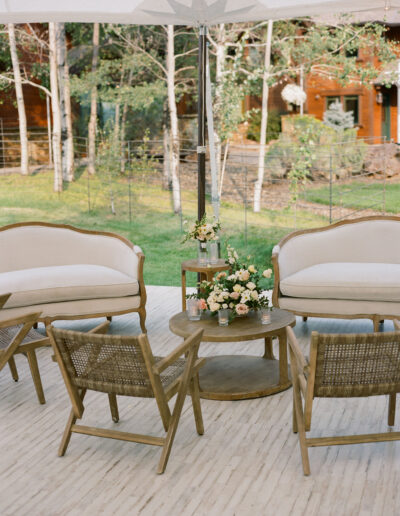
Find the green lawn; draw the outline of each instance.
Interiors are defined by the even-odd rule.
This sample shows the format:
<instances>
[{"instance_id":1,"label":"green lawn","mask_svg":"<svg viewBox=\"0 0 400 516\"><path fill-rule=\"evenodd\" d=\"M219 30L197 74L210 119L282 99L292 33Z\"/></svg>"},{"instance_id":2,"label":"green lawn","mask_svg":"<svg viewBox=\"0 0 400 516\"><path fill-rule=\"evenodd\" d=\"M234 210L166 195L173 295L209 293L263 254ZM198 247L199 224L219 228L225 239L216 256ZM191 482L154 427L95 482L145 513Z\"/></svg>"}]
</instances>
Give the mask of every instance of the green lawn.
<instances>
[{"instance_id":1,"label":"green lawn","mask_svg":"<svg viewBox=\"0 0 400 516\"><path fill-rule=\"evenodd\" d=\"M110 186L100 178L90 179L90 213L88 209L88 183L86 175L82 174L75 182L65 186L63 194L55 194L52 190L52 172L41 172L28 177L18 175L0 176L0 225L32 220L71 224L82 228L111 231L123 235L142 247L146 256L145 267L145 283L153 285L180 285L180 261L196 257L196 248L193 242L182 245L181 218L171 212L170 193L161 189L159 186L136 182L131 185L131 205L132 221L129 223L129 200L127 183L122 181L113 185L116 214L112 215L109 207L110 195ZM269 267L272 248L293 226L293 214L289 211L274 212L266 210L256 215L247 209L247 245L245 230L245 211L242 205L221 204L221 220L223 227L222 242L228 241L244 255L253 255L256 266L264 268ZM182 202L184 217L192 222L196 217L196 192L183 191ZM297 223L299 227L309 227L326 224L326 220L297 212ZM195 275L190 280L194 286ZM211 214L211 209L207 206L207 211Z\"/></svg>"},{"instance_id":2,"label":"green lawn","mask_svg":"<svg viewBox=\"0 0 400 516\"><path fill-rule=\"evenodd\" d=\"M355 181L347 184L333 184L332 193L332 199L333 205L341 205L352 208L359 209L370 208L376 210L382 210L391 213L400 213L400 183L394 184L386 184L384 188L383 182L368 183ZM329 186L315 188L310 188L302 195L306 200L317 203L329 205L330 199L330 193Z\"/></svg>"}]
</instances>

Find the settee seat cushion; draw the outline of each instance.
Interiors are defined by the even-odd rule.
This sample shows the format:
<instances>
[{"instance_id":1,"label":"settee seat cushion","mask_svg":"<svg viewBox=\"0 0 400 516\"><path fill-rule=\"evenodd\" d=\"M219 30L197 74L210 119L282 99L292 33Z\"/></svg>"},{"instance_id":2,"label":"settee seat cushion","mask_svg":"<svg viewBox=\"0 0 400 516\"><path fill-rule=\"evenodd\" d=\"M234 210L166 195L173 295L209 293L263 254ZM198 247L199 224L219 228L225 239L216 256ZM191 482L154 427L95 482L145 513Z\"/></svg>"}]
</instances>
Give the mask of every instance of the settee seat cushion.
<instances>
[{"instance_id":1,"label":"settee seat cushion","mask_svg":"<svg viewBox=\"0 0 400 516\"><path fill-rule=\"evenodd\" d=\"M103 298L111 298L137 295L139 291L138 281L124 273L106 266L83 264L41 267L0 273L0 292L13 292L6 304L5 308L29 306L47 303Z\"/></svg>"},{"instance_id":2,"label":"settee seat cushion","mask_svg":"<svg viewBox=\"0 0 400 516\"><path fill-rule=\"evenodd\" d=\"M337 262L317 264L303 269L281 280L280 289L283 295L298 298L336 299L351 300L382 301L395 302L400 301L400 264L382 263L370 263Z\"/></svg>"}]
</instances>

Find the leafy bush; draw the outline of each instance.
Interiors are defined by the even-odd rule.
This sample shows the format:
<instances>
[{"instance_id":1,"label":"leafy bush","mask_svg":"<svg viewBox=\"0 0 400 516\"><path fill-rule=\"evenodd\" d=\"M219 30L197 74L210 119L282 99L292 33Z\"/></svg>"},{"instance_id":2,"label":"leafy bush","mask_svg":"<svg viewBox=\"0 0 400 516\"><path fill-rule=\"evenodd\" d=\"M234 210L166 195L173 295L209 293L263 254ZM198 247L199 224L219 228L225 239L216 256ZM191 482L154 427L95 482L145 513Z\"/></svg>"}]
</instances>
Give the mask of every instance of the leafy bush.
<instances>
[{"instance_id":1,"label":"leafy bush","mask_svg":"<svg viewBox=\"0 0 400 516\"><path fill-rule=\"evenodd\" d=\"M254 109L249 112L247 138L254 141L259 142L260 140L261 118L261 109ZM269 143L272 140L277 140L281 131L281 115L276 111L271 111L268 116L267 132L266 139L265 143Z\"/></svg>"}]
</instances>

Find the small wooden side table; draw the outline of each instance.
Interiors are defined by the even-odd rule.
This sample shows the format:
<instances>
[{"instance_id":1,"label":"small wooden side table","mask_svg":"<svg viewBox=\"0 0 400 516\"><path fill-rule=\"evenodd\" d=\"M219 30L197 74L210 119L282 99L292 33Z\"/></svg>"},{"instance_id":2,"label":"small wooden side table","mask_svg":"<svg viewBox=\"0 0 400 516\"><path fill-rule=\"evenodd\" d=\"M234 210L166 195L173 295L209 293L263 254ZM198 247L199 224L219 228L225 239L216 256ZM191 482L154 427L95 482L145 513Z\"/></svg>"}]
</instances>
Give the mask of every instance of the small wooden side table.
<instances>
[{"instance_id":1,"label":"small wooden side table","mask_svg":"<svg viewBox=\"0 0 400 516\"><path fill-rule=\"evenodd\" d=\"M186 309L186 271L195 272L200 273L201 280L211 281L215 273L226 270L230 270L230 266L223 259L219 259L216 264L203 265L199 264L198 260L194 259L182 262L181 267L181 274L182 296L182 310L185 311Z\"/></svg>"}]
</instances>

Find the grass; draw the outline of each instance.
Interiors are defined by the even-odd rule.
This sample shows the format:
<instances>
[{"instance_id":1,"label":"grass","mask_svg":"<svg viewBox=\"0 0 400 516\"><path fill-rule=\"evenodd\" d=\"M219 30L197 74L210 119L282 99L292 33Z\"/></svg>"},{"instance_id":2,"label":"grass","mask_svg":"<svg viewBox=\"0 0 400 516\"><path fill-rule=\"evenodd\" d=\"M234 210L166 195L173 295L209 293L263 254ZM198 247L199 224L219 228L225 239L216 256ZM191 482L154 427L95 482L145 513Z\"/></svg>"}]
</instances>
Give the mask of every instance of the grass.
<instances>
[{"instance_id":1,"label":"grass","mask_svg":"<svg viewBox=\"0 0 400 516\"><path fill-rule=\"evenodd\" d=\"M195 243L180 244L183 236L180 216L172 214L170 194L157 185L150 185L140 180L131 184L131 223L129 219L129 186L122 180L112 185L116 214L110 212L110 186L104 178L94 177L89 183L85 174L81 174L75 182L67 185L61 195L52 192L52 174L50 170L27 177L16 175L0 176L0 225L36 220L57 223L65 223L89 229L116 232L126 237L142 248L146 256L145 267L145 283L153 285L180 285L180 262L197 256ZM293 214L288 210L279 211L265 210L257 214L244 210L243 205L223 203L221 207L221 220L223 228L222 243L228 241L244 256L253 255L255 265L260 268L269 267L272 248L293 226ZM197 201L196 192L182 191L182 208L185 218L191 221L195 220ZM301 227L310 227L326 224L326 219L297 212L297 224ZM247 233L244 224L245 214L247 218ZM195 274L189 280L195 285ZM88 200L90 191L90 212ZM206 210L211 213L209 205Z\"/></svg>"},{"instance_id":2,"label":"grass","mask_svg":"<svg viewBox=\"0 0 400 516\"><path fill-rule=\"evenodd\" d=\"M394 183L390 184L386 183L385 188L382 182L368 183L358 181L354 181L346 184L333 184L332 193L332 201L334 205L342 205L346 207L357 209L365 209L370 208L376 210L382 210L391 213L400 213L400 183ZM325 187L311 188L304 194L304 198L312 202L329 205L330 201L330 193L329 186L323 186Z\"/></svg>"}]
</instances>

